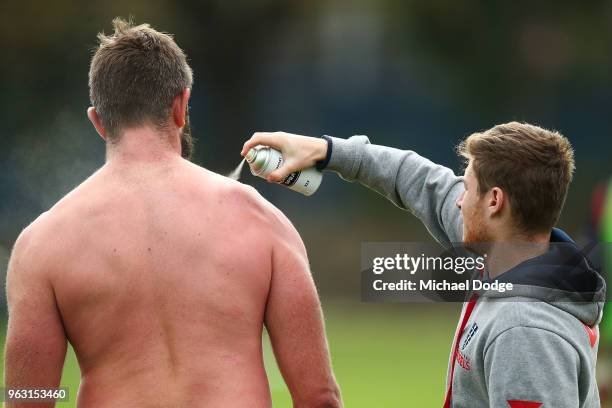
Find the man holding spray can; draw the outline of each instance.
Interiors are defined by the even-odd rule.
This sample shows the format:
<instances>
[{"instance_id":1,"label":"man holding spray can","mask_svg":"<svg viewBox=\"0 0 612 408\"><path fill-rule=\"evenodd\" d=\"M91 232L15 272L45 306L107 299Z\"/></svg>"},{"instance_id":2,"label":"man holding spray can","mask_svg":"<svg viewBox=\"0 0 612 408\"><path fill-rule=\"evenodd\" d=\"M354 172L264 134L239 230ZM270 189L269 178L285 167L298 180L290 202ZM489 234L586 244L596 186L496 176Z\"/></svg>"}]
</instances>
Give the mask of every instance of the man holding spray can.
<instances>
[{"instance_id":1,"label":"man holding spray can","mask_svg":"<svg viewBox=\"0 0 612 408\"><path fill-rule=\"evenodd\" d=\"M598 325L601 319L605 294L605 282L589 265L568 235L554 227L561 211L574 169L573 152L569 141L558 133L527 124L512 122L470 136L459 146L459 153L470 161L463 177L456 176L450 169L433 163L414 152L370 144L366 136L355 136L347 140L331 137L315 138L284 133L255 133L244 145L242 156L256 145L269 146L282 151L284 164L266 177L269 181L278 182L293 172L313 166L338 173L344 180L357 181L385 196L396 205L408 210L418 217L437 241L446 247L455 242L474 243L520 243L542 249L534 253L517 253L517 262L505 270L487 270L488 278L515 282L523 290L518 294L510 293L503 299L485 299L474 296L464 305L450 356L444 407L600 407L595 371L598 343ZM564 267L567 254L581 259L570 268ZM473 327L479 328L467 344L466 338ZM467 366L460 361L471 361Z\"/></svg>"}]
</instances>

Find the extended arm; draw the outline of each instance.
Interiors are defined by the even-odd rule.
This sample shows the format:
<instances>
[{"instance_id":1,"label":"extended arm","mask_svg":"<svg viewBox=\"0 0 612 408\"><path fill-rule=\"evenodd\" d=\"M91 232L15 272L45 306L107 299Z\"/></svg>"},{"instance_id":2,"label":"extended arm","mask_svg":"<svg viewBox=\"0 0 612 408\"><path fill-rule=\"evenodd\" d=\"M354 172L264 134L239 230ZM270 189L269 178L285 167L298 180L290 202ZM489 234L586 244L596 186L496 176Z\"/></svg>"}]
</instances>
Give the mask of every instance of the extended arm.
<instances>
[{"instance_id":1,"label":"extended arm","mask_svg":"<svg viewBox=\"0 0 612 408\"><path fill-rule=\"evenodd\" d=\"M7 274L7 293L9 317L5 350L5 385L7 389L40 388L55 388L59 386L67 345L67 341L45 265L48 261L44 252L38 252L26 229L17 241L12 254ZM7 407L13 408L38 407L54 407L53 403L43 404L7 403Z\"/></svg>"},{"instance_id":2,"label":"extended arm","mask_svg":"<svg viewBox=\"0 0 612 408\"><path fill-rule=\"evenodd\" d=\"M329 138L331 150L328 155L328 143L322 139L277 132L269 133L264 132L255 134L245 144L241 154L245 155L250 148L260 144L271 146L281 150L285 161L282 167L267 177L271 181L278 181L291 172L315 165L317 161L322 161L328 156L329 160L325 169L336 172L344 179L350 181L357 181L381 194L398 206L410 211L421 220L437 241L446 246L453 242L461 242L463 225L461 214L455 203L464 190L462 178L455 175L449 168L436 164L412 151L370 144L367 136L354 136L348 139Z\"/></svg>"},{"instance_id":3,"label":"extended arm","mask_svg":"<svg viewBox=\"0 0 612 408\"><path fill-rule=\"evenodd\" d=\"M435 239L445 246L452 242L460 242L462 238L462 221L461 214L456 202L464 189L461 177L457 177L449 168L436 164L412 151L371 144L366 136L354 136L347 140L332 137L332 153L326 170L335 171L344 179L350 181L357 181L386 197L396 205L411 212L421 220Z\"/></svg>"}]
</instances>

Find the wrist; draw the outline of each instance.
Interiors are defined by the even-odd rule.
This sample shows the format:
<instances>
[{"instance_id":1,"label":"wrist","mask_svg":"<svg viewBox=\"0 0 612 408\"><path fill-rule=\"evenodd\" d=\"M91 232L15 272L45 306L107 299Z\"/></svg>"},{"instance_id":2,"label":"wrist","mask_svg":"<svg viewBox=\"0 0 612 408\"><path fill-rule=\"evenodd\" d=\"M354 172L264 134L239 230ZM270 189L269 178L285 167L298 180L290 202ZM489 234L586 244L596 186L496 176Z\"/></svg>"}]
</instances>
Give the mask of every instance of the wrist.
<instances>
[{"instance_id":1,"label":"wrist","mask_svg":"<svg viewBox=\"0 0 612 408\"><path fill-rule=\"evenodd\" d=\"M325 135L318 139L317 138L318 146L317 153L315 163L317 170L321 171L326 168L330 160L332 151L332 142L330 136Z\"/></svg>"},{"instance_id":2,"label":"wrist","mask_svg":"<svg viewBox=\"0 0 612 408\"><path fill-rule=\"evenodd\" d=\"M313 138L314 149L313 154L313 158L315 162L317 162L325 159L327 152L328 147L327 142L325 139L321 138Z\"/></svg>"}]
</instances>

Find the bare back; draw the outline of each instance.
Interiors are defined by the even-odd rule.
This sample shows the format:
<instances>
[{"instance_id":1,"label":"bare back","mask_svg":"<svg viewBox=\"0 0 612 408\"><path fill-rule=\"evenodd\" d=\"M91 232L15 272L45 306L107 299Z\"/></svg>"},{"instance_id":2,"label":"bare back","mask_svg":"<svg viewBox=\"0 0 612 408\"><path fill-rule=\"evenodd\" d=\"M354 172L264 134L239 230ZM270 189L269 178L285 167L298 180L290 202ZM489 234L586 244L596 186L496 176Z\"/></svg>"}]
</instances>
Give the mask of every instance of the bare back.
<instances>
[{"instance_id":1,"label":"bare back","mask_svg":"<svg viewBox=\"0 0 612 408\"><path fill-rule=\"evenodd\" d=\"M67 339L74 347L82 373L78 407L269 407L271 402L262 356L262 328L266 323L277 360L296 406L338 406L339 395L331 369L317 294L309 272L305 250L299 236L285 217L250 188L205 170L177 157L163 164L106 165L25 230L15 245L8 272L9 320L6 354L6 385L56 385L59 381Z\"/></svg>"},{"instance_id":2,"label":"bare back","mask_svg":"<svg viewBox=\"0 0 612 408\"><path fill-rule=\"evenodd\" d=\"M68 340L75 349L81 370L78 407L270 407L271 401L262 355L262 331L265 323L271 340L275 356L296 407L340 407L339 390L333 376L318 297L309 270L306 252L299 236L283 214L264 200L251 188L205 170L177 157L164 162L107 164L26 229L15 243L7 275L9 319L5 357L5 382L9 387L58 386Z\"/></svg>"},{"instance_id":3,"label":"bare back","mask_svg":"<svg viewBox=\"0 0 612 408\"><path fill-rule=\"evenodd\" d=\"M67 335L77 354L83 375L79 399L81 406L137 406L139 399L175 402L179 406L213 406L221 400L228 407L228 396L235 405L268 406L270 401L261 352L262 325L271 277L271 223L262 204L245 187L182 161L163 168L145 166L122 169L103 168L56 207L49 216L57 219L57 232L65 262L52 280Z\"/></svg>"}]
</instances>

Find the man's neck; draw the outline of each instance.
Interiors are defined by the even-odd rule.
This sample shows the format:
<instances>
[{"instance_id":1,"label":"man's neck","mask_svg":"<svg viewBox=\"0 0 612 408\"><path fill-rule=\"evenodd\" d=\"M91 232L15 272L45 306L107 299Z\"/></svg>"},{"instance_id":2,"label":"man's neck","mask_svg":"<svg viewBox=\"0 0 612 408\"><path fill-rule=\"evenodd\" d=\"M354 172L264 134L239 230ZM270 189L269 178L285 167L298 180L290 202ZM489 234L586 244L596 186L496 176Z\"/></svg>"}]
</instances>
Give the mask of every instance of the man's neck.
<instances>
[{"instance_id":1,"label":"man's neck","mask_svg":"<svg viewBox=\"0 0 612 408\"><path fill-rule=\"evenodd\" d=\"M550 233L541 233L527 236L522 234L515 234L506 236L496 240L489 248L487 252L487 272L490 279L493 279L523 262L541 255L545 253L549 247Z\"/></svg>"},{"instance_id":2,"label":"man's neck","mask_svg":"<svg viewBox=\"0 0 612 408\"><path fill-rule=\"evenodd\" d=\"M106 157L106 164L116 166L138 164L153 164L163 162L173 161L180 158L181 152L180 138L178 134L162 133L149 127L139 127L124 130L120 136L118 142L107 142Z\"/></svg>"}]
</instances>

